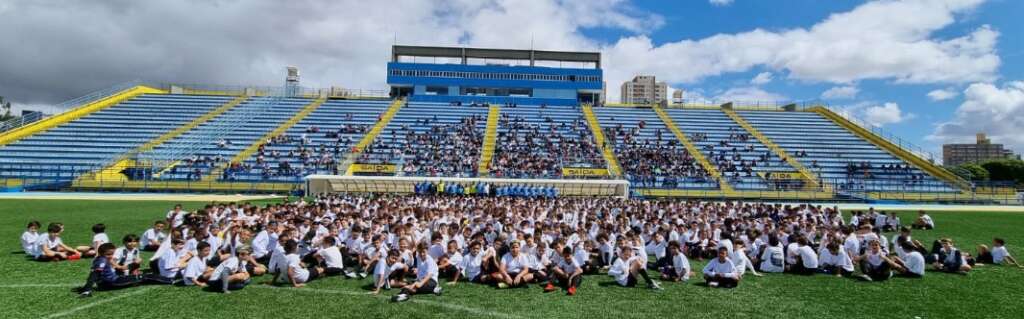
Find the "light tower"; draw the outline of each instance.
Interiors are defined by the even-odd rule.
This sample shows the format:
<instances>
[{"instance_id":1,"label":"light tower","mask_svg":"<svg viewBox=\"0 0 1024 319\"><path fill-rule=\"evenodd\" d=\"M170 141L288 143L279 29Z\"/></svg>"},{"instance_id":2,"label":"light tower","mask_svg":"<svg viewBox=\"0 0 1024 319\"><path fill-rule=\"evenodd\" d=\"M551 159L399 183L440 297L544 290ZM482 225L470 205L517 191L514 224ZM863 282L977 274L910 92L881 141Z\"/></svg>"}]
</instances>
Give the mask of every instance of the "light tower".
<instances>
[{"instance_id":1,"label":"light tower","mask_svg":"<svg viewBox=\"0 0 1024 319\"><path fill-rule=\"evenodd\" d=\"M285 95L289 97L297 96L299 94L299 90L300 74L298 68L294 66L287 66L287 74L285 86Z\"/></svg>"}]
</instances>

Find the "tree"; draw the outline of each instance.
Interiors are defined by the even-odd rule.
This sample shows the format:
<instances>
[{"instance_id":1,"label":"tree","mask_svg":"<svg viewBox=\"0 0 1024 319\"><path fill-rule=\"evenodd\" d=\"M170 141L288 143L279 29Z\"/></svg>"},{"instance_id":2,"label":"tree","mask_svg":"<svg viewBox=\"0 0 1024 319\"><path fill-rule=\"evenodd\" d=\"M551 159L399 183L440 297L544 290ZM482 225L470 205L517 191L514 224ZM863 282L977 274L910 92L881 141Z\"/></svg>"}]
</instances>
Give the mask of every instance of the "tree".
<instances>
[{"instance_id":1,"label":"tree","mask_svg":"<svg viewBox=\"0 0 1024 319\"><path fill-rule=\"evenodd\" d=\"M983 168L988 171L991 180L996 181L1012 181L1018 184L1024 184L1024 161L1013 159L1007 159L1005 160L998 160L986 162L980 165Z\"/></svg>"},{"instance_id":2,"label":"tree","mask_svg":"<svg viewBox=\"0 0 1024 319\"><path fill-rule=\"evenodd\" d=\"M990 172L980 165L973 163L969 163L958 166L967 171L971 176L970 180L977 181L985 181L990 179Z\"/></svg>"}]
</instances>

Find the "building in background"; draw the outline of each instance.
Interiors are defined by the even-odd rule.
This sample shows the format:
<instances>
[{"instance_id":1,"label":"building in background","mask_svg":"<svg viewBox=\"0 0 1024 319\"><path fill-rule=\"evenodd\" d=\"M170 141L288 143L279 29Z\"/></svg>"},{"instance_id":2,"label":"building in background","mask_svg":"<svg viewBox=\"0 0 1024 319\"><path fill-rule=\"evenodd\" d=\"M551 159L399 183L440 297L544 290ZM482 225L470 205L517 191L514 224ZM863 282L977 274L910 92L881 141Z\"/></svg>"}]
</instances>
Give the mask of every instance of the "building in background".
<instances>
[{"instance_id":1,"label":"building in background","mask_svg":"<svg viewBox=\"0 0 1024 319\"><path fill-rule=\"evenodd\" d=\"M677 104L682 104L684 101L684 90L682 89L677 89L673 91L672 96L672 103Z\"/></svg>"},{"instance_id":2,"label":"building in background","mask_svg":"<svg viewBox=\"0 0 1024 319\"><path fill-rule=\"evenodd\" d=\"M943 161L944 165L954 166L969 163L981 163L992 160L1009 159L1020 159L1020 155L1015 155L1011 150L1005 149L1002 144L992 144L990 138L989 140L983 132L976 135L976 144L943 144Z\"/></svg>"},{"instance_id":3,"label":"building in background","mask_svg":"<svg viewBox=\"0 0 1024 319\"><path fill-rule=\"evenodd\" d=\"M654 75L638 75L631 80L623 83L621 87L621 103L628 104L643 104L662 103L666 99L668 87L665 82L657 82Z\"/></svg>"},{"instance_id":4,"label":"building in background","mask_svg":"<svg viewBox=\"0 0 1024 319\"><path fill-rule=\"evenodd\" d=\"M601 101L603 77L599 52L579 52L446 47L406 46L396 45L392 47L392 58L387 67L387 81L391 89L391 96L408 96L410 101L478 103L493 103L497 104L514 103L526 105L576 105L580 103L596 103Z\"/></svg>"}]
</instances>

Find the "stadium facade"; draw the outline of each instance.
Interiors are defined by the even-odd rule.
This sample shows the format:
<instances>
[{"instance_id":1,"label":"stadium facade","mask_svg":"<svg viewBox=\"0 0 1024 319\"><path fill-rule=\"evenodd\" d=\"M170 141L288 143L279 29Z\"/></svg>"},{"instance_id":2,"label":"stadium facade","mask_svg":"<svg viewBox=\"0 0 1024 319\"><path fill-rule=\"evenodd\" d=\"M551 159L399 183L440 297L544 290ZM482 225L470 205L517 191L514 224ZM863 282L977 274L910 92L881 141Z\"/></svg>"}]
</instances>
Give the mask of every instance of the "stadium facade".
<instances>
[{"instance_id":1,"label":"stadium facade","mask_svg":"<svg viewBox=\"0 0 1024 319\"><path fill-rule=\"evenodd\" d=\"M602 97L603 80L600 53L443 47L394 46L387 67L388 91L300 88L297 70L290 70L287 86L271 87L130 83L95 92L63 104L69 111L0 131L0 190L65 190L228 192L415 192L423 182L457 184L456 191L469 194L483 187L555 187L560 196L588 195L704 198L709 199L995 202L1014 198L1013 190L968 183L934 163L933 158L894 137L819 104L748 106L739 101L715 105L672 104L594 106Z\"/></svg>"},{"instance_id":2,"label":"stadium facade","mask_svg":"<svg viewBox=\"0 0 1024 319\"><path fill-rule=\"evenodd\" d=\"M535 105L575 105L581 103L593 103L601 100L603 77L600 53L526 50L513 50L453 47L397 46L392 47L392 58L387 67L387 81L393 96L408 96L410 101L508 104L513 103Z\"/></svg>"}]
</instances>

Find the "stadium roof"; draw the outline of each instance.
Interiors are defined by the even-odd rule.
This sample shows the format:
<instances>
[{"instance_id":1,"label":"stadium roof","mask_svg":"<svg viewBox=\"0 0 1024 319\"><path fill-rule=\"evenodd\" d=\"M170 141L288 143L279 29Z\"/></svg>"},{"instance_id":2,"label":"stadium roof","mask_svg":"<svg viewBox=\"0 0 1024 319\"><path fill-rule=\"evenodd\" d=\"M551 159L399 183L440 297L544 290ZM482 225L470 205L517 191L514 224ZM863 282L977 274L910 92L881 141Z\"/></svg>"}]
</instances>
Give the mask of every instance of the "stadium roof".
<instances>
[{"instance_id":1,"label":"stadium roof","mask_svg":"<svg viewBox=\"0 0 1024 319\"><path fill-rule=\"evenodd\" d=\"M392 50L392 61L398 61L400 56L419 57L438 57L461 58L464 65L469 58L499 59L529 60L531 66L537 61L583 62L588 63L594 63L595 68L600 68L601 57L599 52L546 51L532 50L501 49L485 48L418 46L393 45Z\"/></svg>"}]
</instances>

